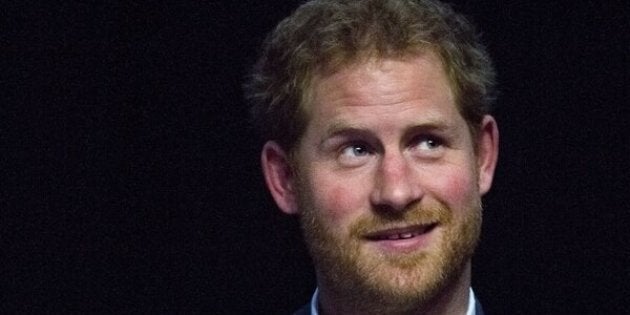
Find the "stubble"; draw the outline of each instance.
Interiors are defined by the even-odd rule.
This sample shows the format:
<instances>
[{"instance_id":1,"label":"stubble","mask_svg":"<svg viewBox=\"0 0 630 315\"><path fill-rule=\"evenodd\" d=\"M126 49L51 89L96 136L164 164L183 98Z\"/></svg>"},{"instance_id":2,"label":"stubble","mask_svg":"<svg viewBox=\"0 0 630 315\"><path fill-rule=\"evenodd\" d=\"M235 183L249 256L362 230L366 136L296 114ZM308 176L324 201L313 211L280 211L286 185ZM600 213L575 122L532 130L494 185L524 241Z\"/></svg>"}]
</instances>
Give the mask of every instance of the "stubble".
<instances>
[{"instance_id":1,"label":"stubble","mask_svg":"<svg viewBox=\"0 0 630 315\"><path fill-rule=\"evenodd\" d=\"M425 309L451 287L463 272L473 253L478 242L481 228L481 205L479 199L468 209L461 211L463 217L456 220L453 211L444 205L430 208L415 206L397 215L384 215L374 212L360 218L354 222L346 234L340 234L346 231L334 231L323 216L308 199L302 199L300 206L302 210L301 223L304 235L316 268L319 288L325 290L331 303L364 314L406 314ZM438 222L439 236L428 249L405 253L393 254L371 250L365 244L366 240L361 237L367 233L402 224L407 225L426 224Z\"/></svg>"}]
</instances>

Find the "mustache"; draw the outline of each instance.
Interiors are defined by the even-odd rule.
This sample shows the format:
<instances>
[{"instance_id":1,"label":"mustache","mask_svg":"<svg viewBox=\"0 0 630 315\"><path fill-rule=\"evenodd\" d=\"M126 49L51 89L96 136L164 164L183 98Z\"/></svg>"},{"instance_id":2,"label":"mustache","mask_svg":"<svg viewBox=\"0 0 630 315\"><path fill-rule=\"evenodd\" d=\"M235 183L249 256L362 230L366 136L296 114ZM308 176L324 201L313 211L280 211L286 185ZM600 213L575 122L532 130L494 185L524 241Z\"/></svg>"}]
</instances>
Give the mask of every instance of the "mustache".
<instances>
[{"instance_id":1,"label":"mustache","mask_svg":"<svg viewBox=\"0 0 630 315\"><path fill-rule=\"evenodd\" d=\"M369 214L357 219L355 223L350 228L351 235L359 237L380 231L392 229L403 228L413 226L423 226L435 224L445 225L450 223L452 217L451 211L448 207L441 205L430 207L424 207L417 205L410 206L410 208L394 212L391 210L387 212L380 211Z\"/></svg>"}]
</instances>

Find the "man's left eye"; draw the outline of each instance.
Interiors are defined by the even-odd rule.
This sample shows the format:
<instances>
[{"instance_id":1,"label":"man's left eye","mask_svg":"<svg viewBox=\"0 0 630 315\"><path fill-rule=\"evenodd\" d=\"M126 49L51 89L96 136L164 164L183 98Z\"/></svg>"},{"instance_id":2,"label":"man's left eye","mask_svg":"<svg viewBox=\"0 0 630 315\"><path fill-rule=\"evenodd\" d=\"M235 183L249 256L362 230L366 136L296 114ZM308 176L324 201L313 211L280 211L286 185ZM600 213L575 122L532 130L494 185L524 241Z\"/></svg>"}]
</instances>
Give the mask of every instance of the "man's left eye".
<instances>
[{"instance_id":1,"label":"man's left eye","mask_svg":"<svg viewBox=\"0 0 630 315\"><path fill-rule=\"evenodd\" d=\"M362 145L358 145L354 144L356 145L351 145L347 147L342 150L342 155L358 157L367 155L369 153L368 149L364 146Z\"/></svg>"},{"instance_id":2,"label":"man's left eye","mask_svg":"<svg viewBox=\"0 0 630 315\"><path fill-rule=\"evenodd\" d=\"M418 138L416 142L415 142L418 149L423 150L434 150L439 148L442 146L442 142L438 139L433 137L428 137L424 136L419 138Z\"/></svg>"}]
</instances>

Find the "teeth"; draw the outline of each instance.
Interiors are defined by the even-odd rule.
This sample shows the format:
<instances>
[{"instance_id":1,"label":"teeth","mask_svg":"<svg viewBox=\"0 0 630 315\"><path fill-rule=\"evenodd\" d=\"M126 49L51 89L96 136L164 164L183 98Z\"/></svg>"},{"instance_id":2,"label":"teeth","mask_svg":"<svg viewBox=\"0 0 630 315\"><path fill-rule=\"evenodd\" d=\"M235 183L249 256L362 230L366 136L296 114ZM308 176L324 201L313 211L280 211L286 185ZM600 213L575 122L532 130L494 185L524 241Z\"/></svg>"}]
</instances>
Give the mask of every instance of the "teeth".
<instances>
[{"instance_id":1,"label":"teeth","mask_svg":"<svg viewBox=\"0 0 630 315\"><path fill-rule=\"evenodd\" d=\"M425 233L433 227L435 225L427 225L421 227L417 230L416 230L409 232L405 232L397 234L393 234L377 236L375 237L376 239L385 240L391 240L408 239L421 235Z\"/></svg>"},{"instance_id":2,"label":"teeth","mask_svg":"<svg viewBox=\"0 0 630 315\"><path fill-rule=\"evenodd\" d=\"M411 233L394 234L390 235L384 237L384 239L393 240L404 239L408 239L416 236L420 234L416 233L413 233L409 232Z\"/></svg>"}]
</instances>

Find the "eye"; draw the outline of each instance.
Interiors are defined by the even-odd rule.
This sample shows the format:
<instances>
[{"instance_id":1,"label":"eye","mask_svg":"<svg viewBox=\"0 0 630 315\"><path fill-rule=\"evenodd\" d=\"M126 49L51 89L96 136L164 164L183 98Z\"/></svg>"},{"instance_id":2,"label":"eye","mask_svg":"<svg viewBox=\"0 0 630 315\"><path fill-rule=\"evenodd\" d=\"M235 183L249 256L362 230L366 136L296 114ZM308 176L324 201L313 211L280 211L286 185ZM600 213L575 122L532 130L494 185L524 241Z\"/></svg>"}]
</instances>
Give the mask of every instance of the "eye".
<instances>
[{"instance_id":1,"label":"eye","mask_svg":"<svg viewBox=\"0 0 630 315\"><path fill-rule=\"evenodd\" d=\"M437 149L442 145L441 141L435 138L424 136L420 137L417 141L417 147L422 150L433 150Z\"/></svg>"},{"instance_id":2,"label":"eye","mask_svg":"<svg viewBox=\"0 0 630 315\"><path fill-rule=\"evenodd\" d=\"M360 144L354 143L342 147L338 156L338 162L344 167L354 167L362 165L367 162L370 157L371 157L373 152L369 146L364 144Z\"/></svg>"},{"instance_id":3,"label":"eye","mask_svg":"<svg viewBox=\"0 0 630 315\"><path fill-rule=\"evenodd\" d=\"M413 139L411 145L411 149L417 154L421 156L432 157L436 157L440 153L444 151L442 150L445 146L445 142L439 137L431 135L421 135Z\"/></svg>"},{"instance_id":4,"label":"eye","mask_svg":"<svg viewBox=\"0 0 630 315\"><path fill-rule=\"evenodd\" d=\"M359 144L354 144L347 146L342 149L341 154L342 156L351 157L359 157L368 155L370 153L367 147L367 146Z\"/></svg>"}]
</instances>

